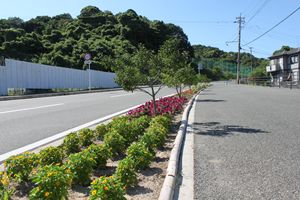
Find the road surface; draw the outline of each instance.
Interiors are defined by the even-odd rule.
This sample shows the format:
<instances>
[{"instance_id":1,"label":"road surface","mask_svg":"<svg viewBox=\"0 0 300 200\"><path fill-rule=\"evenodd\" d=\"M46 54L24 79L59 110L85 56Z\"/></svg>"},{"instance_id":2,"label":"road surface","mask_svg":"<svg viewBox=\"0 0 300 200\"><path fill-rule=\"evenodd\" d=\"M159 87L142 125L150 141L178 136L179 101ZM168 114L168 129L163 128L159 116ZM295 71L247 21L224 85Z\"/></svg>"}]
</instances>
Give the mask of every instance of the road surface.
<instances>
[{"instance_id":1,"label":"road surface","mask_svg":"<svg viewBox=\"0 0 300 200\"><path fill-rule=\"evenodd\" d=\"M149 95L138 91L135 91L134 93L122 91L112 91L108 92L87 94L73 95L39 98L19 100L4 101L0 101L0 155L40 140L54 135L61 132L78 126L94 120L128 108L145 102L151 99ZM158 93L159 97L171 94L176 93L175 89L164 88Z\"/></svg>"},{"instance_id":2,"label":"road surface","mask_svg":"<svg viewBox=\"0 0 300 200\"><path fill-rule=\"evenodd\" d=\"M226 85L223 83L216 83L201 94L197 100L194 126L195 132L195 148L194 152L195 160L195 185L194 190L196 199L286 199L300 199L300 90L291 90L283 88L274 88L237 85Z\"/></svg>"}]
</instances>

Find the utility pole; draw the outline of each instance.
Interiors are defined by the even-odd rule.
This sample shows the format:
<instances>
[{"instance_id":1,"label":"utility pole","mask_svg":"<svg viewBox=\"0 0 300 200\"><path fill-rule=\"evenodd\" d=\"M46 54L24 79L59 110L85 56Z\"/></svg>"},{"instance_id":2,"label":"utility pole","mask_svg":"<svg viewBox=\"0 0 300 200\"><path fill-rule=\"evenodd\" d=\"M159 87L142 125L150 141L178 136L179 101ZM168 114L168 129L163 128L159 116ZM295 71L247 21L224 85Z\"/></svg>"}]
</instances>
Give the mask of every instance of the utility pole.
<instances>
[{"instance_id":1,"label":"utility pole","mask_svg":"<svg viewBox=\"0 0 300 200\"><path fill-rule=\"evenodd\" d=\"M236 19L235 23L238 23L238 50L237 65L237 84L240 84L240 58L241 42L241 32L242 24L245 23L245 17L243 17L242 18L241 13L239 17L236 17Z\"/></svg>"},{"instance_id":2,"label":"utility pole","mask_svg":"<svg viewBox=\"0 0 300 200\"><path fill-rule=\"evenodd\" d=\"M251 56L251 74L253 70L253 57L252 53L253 47L249 47Z\"/></svg>"}]
</instances>

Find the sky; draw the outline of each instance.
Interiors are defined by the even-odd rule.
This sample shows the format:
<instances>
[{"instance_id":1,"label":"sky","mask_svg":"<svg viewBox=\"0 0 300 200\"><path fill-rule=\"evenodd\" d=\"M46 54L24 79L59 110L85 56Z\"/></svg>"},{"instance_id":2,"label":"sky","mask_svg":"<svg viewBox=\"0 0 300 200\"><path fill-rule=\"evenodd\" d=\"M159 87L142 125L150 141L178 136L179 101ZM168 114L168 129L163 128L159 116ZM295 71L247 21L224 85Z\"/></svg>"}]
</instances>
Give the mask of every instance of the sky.
<instances>
[{"instance_id":1,"label":"sky","mask_svg":"<svg viewBox=\"0 0 300 200\"><path fill-rule=\"evenodd\" d=\"M249 47L253 47L253 54L258 57L269 57L275 50L280 49L282 45L288 45L292 47L300 47L300 11L297 12L269 33L247 46L242 46L259 36L286 17L300 6L300 0L184 0L118 0L17 0L0 0L0 18L19 17L24 20L28 20L35 17L44 15L53 16L64 13L69 13L74 17L78 16L82 8L89 5L96 6L103 11L108 10L114 13L124 12L129 9L135 10L138 14L146 17L151 20L161 20L167 23L173 23L182 27L184 31L187 35L191 44L200 44L208 46L217 47L225 51L237 51L237 46L238 24L234 23L240 14L246 19L242 29L241 36L242 52L250 52Z\"/></svg>"}]
</instances>

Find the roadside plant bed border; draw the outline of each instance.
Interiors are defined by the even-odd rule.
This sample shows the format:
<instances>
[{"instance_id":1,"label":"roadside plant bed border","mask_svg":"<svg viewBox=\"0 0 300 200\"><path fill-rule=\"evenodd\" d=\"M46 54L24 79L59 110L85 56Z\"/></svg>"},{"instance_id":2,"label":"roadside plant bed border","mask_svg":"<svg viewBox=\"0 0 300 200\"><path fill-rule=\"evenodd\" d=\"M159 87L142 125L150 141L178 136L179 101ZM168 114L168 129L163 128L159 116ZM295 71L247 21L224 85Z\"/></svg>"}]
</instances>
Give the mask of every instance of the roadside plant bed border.
<instances>
[{"instance_id":1,"label":"roadside plant bed border","mask_svg":"<svg viewBox=\"0 0 300 200\"><path fill-rule=\"evenodd\" d=\"M90 188L89 199L125 199L126 189L136 186L138 181L137 176L140 171L148 167L155 157L156 150L164 145L170 126L172 116L166 115L152 118L141 114L139 117L128 116L118 117L114 119L107 125L99 125L95 131L88 129L81 130L77 133L70 133L64 140L63 146L55 147L48 147L37 154L31 153L26 153L11 157L5 163L5 171L0 173L0 198L8 197L15 191L14 199L25 199L29 197L32 199L67 199L70 188L83 187ZM98 172L106 168L106 164L109 159L119 160L118 168L109 177L103 176L92 181L90 177L95 177ZM181 109L176 109L177 114Z\"/></svg>"}]
</instances>

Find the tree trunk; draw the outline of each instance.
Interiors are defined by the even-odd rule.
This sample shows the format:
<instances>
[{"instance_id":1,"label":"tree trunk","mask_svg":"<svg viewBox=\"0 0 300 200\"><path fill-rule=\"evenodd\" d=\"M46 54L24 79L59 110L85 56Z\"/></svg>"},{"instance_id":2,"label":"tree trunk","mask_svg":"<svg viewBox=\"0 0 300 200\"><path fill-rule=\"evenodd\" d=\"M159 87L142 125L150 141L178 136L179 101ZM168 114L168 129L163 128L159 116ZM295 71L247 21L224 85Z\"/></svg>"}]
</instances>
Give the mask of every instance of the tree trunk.
<instances>
[{"instance_id":1,"label":"tree trunk","mask_svg":"<svg viewBox=\"0 0 300 200\"><path fill-rule=\"evenodd\" d=\"M180 97L180 94L178 86L175 86L176 91L178 96Z\"/></svg>"},{"instance_id":2,"label":"tree trunk","mask_svg":"<svg viewBox=\"0 0 300 200\"><path fill-rule=\"evenodd\" d=\"M180 86L179 92L180 90L180 96L179 97L183 96L182 95L182 86L180 84L179 88Z\"/></svg>"},{"instance_id":3,"label":"tree trunk","mask_svg":"<svg viewBox=\"0 0 300 200\"><path fill-rule=\"evenodd\" d=\"M155 100L156 100L155 95L156 97L154 90L154 86L150 86L151 88L152 93L151 97L152 95L152 100L154 108L154 115L157 115L157 110Z\"/></svg>"}]
</instances>

